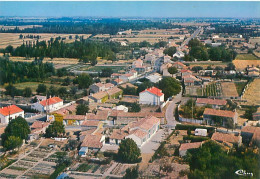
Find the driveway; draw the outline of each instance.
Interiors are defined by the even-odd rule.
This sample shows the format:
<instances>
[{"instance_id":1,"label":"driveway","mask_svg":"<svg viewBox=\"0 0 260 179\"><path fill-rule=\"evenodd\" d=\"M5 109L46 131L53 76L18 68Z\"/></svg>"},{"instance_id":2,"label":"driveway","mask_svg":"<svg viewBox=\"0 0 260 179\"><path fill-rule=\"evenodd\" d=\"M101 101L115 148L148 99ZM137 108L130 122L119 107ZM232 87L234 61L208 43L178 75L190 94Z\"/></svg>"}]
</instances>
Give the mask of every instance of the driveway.
<instances>
[{"instance_id":1,"label":"driveway","mask_svg":"<svg viewBox=\"0 0 260 179\"><path fill-rule=\"evenodd\" d=\"M167 127L171 128L175 128L176 124L178 124L178 123L175 119L174 115L175 111L175 109L177 105L176 103L181 101L182 95L182 90L180 93L176 95L172 101L170 101L168 106L166 110L166 117L167 123Z\"/></svg>"},{"instance_id":2,"label":"driveway","mask_svg":"<svg viewBox=\"0 0 260 179\"><path fill-rule=\"evenodd\" d=\"M147 141L141 148L141 153L149 153L153 154L158 147L159 147L160 143L160 142L164 140L167 135L168 137L168 132L165 136L165 131L163 129L159 129L153 137L152 135L152 138Z\"/></svg>"}]
</instances>

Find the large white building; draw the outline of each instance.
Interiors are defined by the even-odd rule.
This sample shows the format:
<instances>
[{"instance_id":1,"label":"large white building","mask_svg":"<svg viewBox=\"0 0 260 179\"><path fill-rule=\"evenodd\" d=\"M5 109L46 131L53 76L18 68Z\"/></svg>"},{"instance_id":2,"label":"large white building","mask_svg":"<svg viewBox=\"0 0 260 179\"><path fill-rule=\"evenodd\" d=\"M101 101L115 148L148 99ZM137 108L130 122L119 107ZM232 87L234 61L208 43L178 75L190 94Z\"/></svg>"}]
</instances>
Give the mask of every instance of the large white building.
<instances>
[{"instance_id":1,"label":"large white building","mask_svg":"<svg viewBox=\"0 0 260 179\"><path fill-rule=\"evenodd\" d=\"M48 98L50 99L40 101L33 104L32 104L31 108L41 112L43 112L47 110L49 111L47 112L51 112L59 109L63 106L63 100L61 98L57 97L51 97L53 98Z\"/></svg>"},{"instance_id":2,"label":"large white building","mask_svg":"<svg viewBox=\"0 0 260 179\"><path fill-rule=\"evenodd\" d=\"M20 116L24 118L24 111L20 108L15 105L12 105L8 106L0 108L0 115L1 123L6 124L8 124L11 120L16 118Z\"/></svg>"},{"instance_id":3,"label":"large white building","mask_svg":"<svg viewBox=\"0 0 260 179\"><path fill-rule=\"evenodd\" d=\"M159 105L164 102L164 93L159 89L155 87L150 87L152 88L149 88L139 93L139 103L142 104Z\"/></svg>"}]
</instances>

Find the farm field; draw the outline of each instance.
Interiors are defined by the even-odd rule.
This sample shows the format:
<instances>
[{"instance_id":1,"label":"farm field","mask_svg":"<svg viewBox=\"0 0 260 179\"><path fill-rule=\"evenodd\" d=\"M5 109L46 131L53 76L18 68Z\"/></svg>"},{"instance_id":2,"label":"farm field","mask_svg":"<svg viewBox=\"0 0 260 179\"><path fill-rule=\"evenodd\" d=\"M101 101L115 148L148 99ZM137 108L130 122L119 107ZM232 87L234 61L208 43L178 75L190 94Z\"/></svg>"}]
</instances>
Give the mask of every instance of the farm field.
<instances>
[{"instance_id":1,"label":"farm field","mask_svg":"<svg viewBox=\"0 0 260 179\"><path fill-rule=\"evenodd\" d=\"M234 59L237 60L260 60L260 58L258 58L255 56L251 54L241 54L237 55L238 56Z\"/></svg>"},{"instance_id":2,"label":"farm field","mask_svg":"<svg viewBox=\"0 0 260 179\"><path fill-rule=\"evenodd\" d=\"M21 30L23 30L27 28L40 27L42 27L42 25L29 25L15 26L6 26L0 25L0 29L6 30L10 29L11 30L17 28Z\"/></svg>"},{"instance_id":3,"label":"farm field","mask_svg":"<svg viewBox=\"0 0 260 179\"><path fill-rule=\"evenodd\" d=\"M246 67L247 69L247 66L256 66L260 65L260 60L239 60L235 59L237 60L233 60L233 62L232 62L235 66L237 70L245 70Z\"/></svg>"},{"instance_id":4,"label":"farm field","mask_svg":"<svg viewBox=\"0 0 260 179\"><path fill-rule=\"evenodd\" d=\"M204 62L200 62L184 63L185 64L189 64L190 69L191 68L195 66L200 66L204 69L205 69L209 66L211 66L213 68L217 67L215 66L219 66L223 68L224 68L226 67L228 63L223 62L219 61L207 61L209 62L202 61Z\"/></svg>"},{"instance_id":5,"label":"farm field","mask_svg":"<svg viewBox=\"0 0 260 179\"><path fill-rule=\"evenodd\" d=\"M215 82L208 84L207 86L201 89L198 89L197 92L199 96L221 96L222 93L220 84L218 83L213 83Z\"/></svg>"},{"instance_id":6,"label":"farm field","mask_svg":"<svg viewBox=\"0 0 260 179\"><path fill-rule=\"evenodd\" d=\"M247 100L246 105L259 105L260 103L260 79L254 79L254 81L250 83L242 98L243 100Z\"/></svg>"},{"instance_id":7,"label":"farm field","mask_svg":"<svg viewBox=\"0 0 260 179\"><path fill-rule=\"evenodd\" d=\"M223 97L237 97L239 96L237 91L236 86L234 82L222 82L221 85L222 91L223 93Z\"/></svg>"},{"instance_id":8,"label":"farm field","mask_svg":"<svg viewBox=\"0 0 260 179\"><path fill-rule=\"evenodd\" d=\"M0 33L0 48L4 48L8 46L8 45L12 45L15 49L18 46L22 45L24 40L25 41L36 42L37 39L26 38L20 39L19 36L21 33ZM66 38L65 42L70 43L68 42L72 42L75 40L75 36L76 34L64 34L46 33L22 33L22 35L26 36L29 35L37 36L38 35L42 37L38 40L41 41L45 40L47 41L51 39L49 38L55 38L60 36L62 38ZM78 36L84 36L85 39L89 37L92 34L81 34ZM73 38L71 39L69 39L69 36L72 35Z\"/></svg>"},{"instance_id":9,"label":"farm field","mask_svg":"<svg viewBox=\"0 0 260 179\"><path fill-rule=\"evenodd\" d=\"M45 84L47 87L48 88L51 86L53 86L57 88L62 87L68 88L68 86L63 86L59 84L52 84L48 82L24 82L20 83L17 83L13 85L18 89L23 89L27 87L30 87L32 90L32 92L36 92L36 90L39 84ZM8 85L4 85L3 88L6 86Z\"/></svg>"},{"instance_id":10,"label":"farm field","mask_svg":"<svg viewBox=\"0 0 260 179\"><path fill-rule=\"evenodd\" d=\"M69 65L78 64L78 59L74 58L54 58L52 59L47 57L45 58L44 58L43 62L46 63L46 62L53 63L53 64L58 66L65 65ZM34 58L31 58L27 59L24 57L10 57L8 58L12 61L23 62L30 62L34 61Z\"/></svg>"}]
</instances>

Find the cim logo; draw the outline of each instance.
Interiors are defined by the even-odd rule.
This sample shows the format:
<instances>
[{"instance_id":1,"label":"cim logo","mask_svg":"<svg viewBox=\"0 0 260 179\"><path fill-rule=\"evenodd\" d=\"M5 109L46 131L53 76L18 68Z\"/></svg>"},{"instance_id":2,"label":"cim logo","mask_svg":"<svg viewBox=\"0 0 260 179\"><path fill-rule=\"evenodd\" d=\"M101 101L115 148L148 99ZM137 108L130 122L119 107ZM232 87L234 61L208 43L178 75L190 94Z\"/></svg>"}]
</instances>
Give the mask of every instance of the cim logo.
<instances>
[{"instance_id":1,"label":"cim logo","mask_svg":"<svg viewBox=\"0 0 260 179\"><path fill-rule=\"evenodd\" d=\"M245 170L238 170L234 173L240 176L249 176L253 177L253 173L246 172Z\"/></svg>"}]
</instances>

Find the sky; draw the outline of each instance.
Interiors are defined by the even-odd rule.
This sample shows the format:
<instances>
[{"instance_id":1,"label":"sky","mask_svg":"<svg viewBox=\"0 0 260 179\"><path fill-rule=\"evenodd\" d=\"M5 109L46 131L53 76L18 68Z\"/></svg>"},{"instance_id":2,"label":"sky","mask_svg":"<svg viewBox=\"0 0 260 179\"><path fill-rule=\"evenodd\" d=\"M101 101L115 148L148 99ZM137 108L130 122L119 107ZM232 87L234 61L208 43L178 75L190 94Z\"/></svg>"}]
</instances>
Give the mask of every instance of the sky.
<instances>
[{"instance_id":1,"label":"sky","mask_svg":"<svg viewBox=\"0 0 260 179\"><path fill-rule=\"evenodd\" d=\"M59 17L63 16L70 17L78 16L105 17L222 17L245 18L260 18L260 1L221 1L184 1L124 1L65 1L20 1L16 2L12 1L0 1L0 16L30 16L53 17Z\"/></svg>"}]
</instances>

